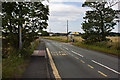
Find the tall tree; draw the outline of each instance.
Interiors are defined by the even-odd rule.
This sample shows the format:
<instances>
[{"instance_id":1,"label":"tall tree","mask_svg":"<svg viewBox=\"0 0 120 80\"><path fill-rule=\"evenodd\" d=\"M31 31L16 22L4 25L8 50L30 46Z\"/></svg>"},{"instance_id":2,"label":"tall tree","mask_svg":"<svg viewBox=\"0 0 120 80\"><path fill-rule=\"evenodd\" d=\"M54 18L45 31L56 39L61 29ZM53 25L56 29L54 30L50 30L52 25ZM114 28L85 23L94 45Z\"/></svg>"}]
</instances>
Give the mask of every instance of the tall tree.
<instances>
[{"instance_id":1,"label":"tall tree","mask_svg":"<svg viewBox=\"0 0 120 80\"><path fill-rule=\"evenodd\" d=\"M112 30L116 24L115 20L113 19L118 18L118 15L117 15L120 11L118 10L114 10L110 7L106 6L107 2L86 2L81 6L85 7L86 6L91 8L93 10L91 11L86 11L86 16L82 18L86 20L82 23L82 28L84 31L85 32L82 37L87 41L85 42L92 42L105 41L107 40L106 37Z\"/></svg>"},{"instance_id":2,"label":"tall tree","mask_svg":"<svg viewBox=\"0 0 120 80\"><path fill-rule=\"evenodd\" d=\"M43 5L42 2L3 2L2 5L2 29L3 29L2 31L3 35L5 38L5 40L3 40L3 48L6 49L10 46L15 48L16 50L18 47L18 38L19 34L17 33L19 33L18 28L20 27L18 27L21 23L22 28L21 31L22 29L22 34L23 40L22 38L23 43L23 47L28 47L30 44L38 34L38 32L45 28L47 28L48 24L47 23L49 13L49 9L47 5Z\"/></svg>"}]
</instances>

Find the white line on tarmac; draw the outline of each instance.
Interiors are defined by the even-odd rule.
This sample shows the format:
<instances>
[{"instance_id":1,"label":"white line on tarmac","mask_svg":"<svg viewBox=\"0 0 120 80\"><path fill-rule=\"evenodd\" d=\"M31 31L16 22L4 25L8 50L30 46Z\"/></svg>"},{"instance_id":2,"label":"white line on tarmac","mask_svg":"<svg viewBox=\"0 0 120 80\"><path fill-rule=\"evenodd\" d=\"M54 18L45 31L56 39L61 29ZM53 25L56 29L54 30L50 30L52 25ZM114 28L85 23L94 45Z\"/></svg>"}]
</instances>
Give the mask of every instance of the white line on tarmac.
<instances>
[{"instance_id":1,"label":"white line on tarmac","mask_svg":"<svg viewBox=\"0 0 120 80\"><path fill-rule=\"evenodd\" d=\"M70 49L66 48L64 48L68 50Z\"/></svg>"},{"instance_id":2,"label":"white line on tarmac","mask_svg":"<svg viewBox=\"0 0 120 80\"><path fill-rule=\"evenodd\" d=\"M93 60L91 61L93 62L109 70L110 70L115 73L120 74L120 72L117 71L104 65L100 63Z\"/></svg>"},{"instance_id":3,"label":"white line on tarmac","mask_svg":"<svg viewBox=\"0 0 120 80\"><path fill-rule=\"evenodd\" d=\"M83 55L77 53L73 51L72 50L73 53L79 56L83 57Z\"/></svg>"}]
</instances>

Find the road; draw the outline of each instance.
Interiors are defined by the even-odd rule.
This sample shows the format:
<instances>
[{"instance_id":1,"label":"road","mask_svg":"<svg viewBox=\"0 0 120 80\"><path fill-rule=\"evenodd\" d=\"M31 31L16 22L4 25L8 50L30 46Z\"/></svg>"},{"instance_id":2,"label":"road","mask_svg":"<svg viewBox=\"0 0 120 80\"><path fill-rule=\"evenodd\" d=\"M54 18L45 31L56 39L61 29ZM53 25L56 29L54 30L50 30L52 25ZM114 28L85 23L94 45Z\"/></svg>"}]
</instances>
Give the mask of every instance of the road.
<instances>
[{"instance_id":1,"label":"road","mask_svg":"<svg viewBox=\"0 0 120 80\"><path fill-rule=\"evenodd\" d=\"M82 48L66 43L50 40L45 39L41 39L45 42L47 48L48 48L51 55L54 63L59 74L61 78L118 78L120 73L118 67L118 59L119 61L118 57L117 57L103 53L95 51Z\"/></svg>"}]
</instances>

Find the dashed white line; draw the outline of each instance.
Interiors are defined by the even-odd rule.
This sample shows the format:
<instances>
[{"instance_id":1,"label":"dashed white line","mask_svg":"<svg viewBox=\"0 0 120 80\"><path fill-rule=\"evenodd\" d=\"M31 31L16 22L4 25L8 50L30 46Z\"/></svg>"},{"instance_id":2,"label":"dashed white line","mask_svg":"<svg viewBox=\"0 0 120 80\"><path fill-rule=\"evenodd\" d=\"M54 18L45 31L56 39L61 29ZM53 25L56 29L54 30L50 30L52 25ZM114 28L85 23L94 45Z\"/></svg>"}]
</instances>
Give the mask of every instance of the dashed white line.
<instances>
[{"instance_id":1,"label":"dashed white line","mask_svg":"<svg viewBox=\"0 0 120 80\"><path fill-rule=\"evenodd\" d=\"M83 57L83 55L77 53L73 51L72 50L73 53L79 56Z\"/></svg>"},{"instance_id":2,"label":"dashed white line","mask_svg":"<svg viewBox=\"0 0 120 80\"><path fill-rule=\"evenodd\" d=\"M64 48L68 50L70 49L66 48Z\"/></svg>"},{"instance_id":3,"label":"dashed white line","mask_svg":"<svg viewBox=\"0 0 120 80\"><path fill-rule=\"evenodd\" d=\"M104 65L100 63L93 60L91 61L101 66L114 72L115 73L120 74L120 72L117 71Z\"/></svg>"}]
</instances>

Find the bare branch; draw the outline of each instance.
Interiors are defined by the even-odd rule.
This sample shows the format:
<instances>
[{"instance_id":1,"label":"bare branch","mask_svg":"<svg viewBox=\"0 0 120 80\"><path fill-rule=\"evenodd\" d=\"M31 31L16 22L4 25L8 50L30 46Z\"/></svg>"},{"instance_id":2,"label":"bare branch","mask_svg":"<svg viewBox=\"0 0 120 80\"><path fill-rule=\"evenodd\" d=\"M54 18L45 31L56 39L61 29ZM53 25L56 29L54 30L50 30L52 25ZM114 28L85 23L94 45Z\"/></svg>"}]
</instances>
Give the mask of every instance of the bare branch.
<instances>
[{"instance_id":1,"label":"bare branch","mask_svg":"<svg viewBox=\"0 0 120 80\"><path fill-rule=\"evenodd\" d=\"M107 0L108 7L112 7L120 2L120 0Z\"/></svg>"}]
</instances>

